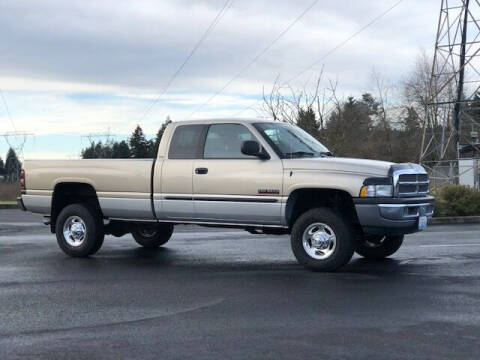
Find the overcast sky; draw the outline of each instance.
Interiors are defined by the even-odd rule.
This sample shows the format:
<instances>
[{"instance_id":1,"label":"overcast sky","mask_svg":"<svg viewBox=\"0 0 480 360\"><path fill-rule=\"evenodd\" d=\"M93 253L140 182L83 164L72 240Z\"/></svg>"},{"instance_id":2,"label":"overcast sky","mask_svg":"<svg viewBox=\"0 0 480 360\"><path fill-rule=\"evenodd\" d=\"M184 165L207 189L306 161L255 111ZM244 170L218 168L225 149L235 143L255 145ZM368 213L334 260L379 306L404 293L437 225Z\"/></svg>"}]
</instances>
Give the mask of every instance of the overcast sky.
<instances>
[{"instance_id":1,"label":"overcast sky","mask_svg":"<svg viewBox=\"0 0 480 360\"><path fill-rule=\"evenodd\" d=\"M175 121L185 119L207 99L219 90L311 4L313 0L233 0L227 11L164 95L146 116L141 116L163 88L223 6L226 0L125 1L117 0L88 1L40 0L36 1L2 0L0 4L0 84L14 123L9 120L5 107L0 100L0 132L19 130L36 134L27 143L24 157L76 157L88 141L81 135L109 131L120 138L131 132L138 122L152 137L168 114ZM290 79L399 0L321 0L272 47L216 98L193 114L193 118L228 117L236 114L261 96L263 86L270 88L277 75L282 80ZM357 95L370 89L369 76L373 68L392 81L399 81L411 68L416 57L423 49L432 53L440 5L440 0L404 0L388 14L315 67L293 82L291 86L299 86L319 71L324 65L324 79L338 79L340 92L344 95ZM242 113L242 117L257 117L258 111L249 110ZM0 154L3 158L8 146L1 139Z\"/></svg>"}]
</instances>

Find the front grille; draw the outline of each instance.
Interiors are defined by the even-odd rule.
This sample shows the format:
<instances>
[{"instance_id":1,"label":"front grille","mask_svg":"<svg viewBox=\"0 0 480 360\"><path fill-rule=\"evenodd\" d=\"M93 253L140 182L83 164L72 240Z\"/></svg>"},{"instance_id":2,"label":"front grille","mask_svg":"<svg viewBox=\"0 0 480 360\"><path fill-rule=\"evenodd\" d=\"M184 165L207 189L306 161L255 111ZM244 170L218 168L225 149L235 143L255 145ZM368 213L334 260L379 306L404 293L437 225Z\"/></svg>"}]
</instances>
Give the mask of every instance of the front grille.
<instances>
[{"instance_id":1,"label":"front grille","mask_svg":"<svg viewBox=\"0 0 480 360\"><path fill-rule=\"evenodd\" d=\"M424 196L428 194L429 190L429 178L427 174L401 174L398 176L397 189L397 195L400 197L407 197Z\"/></svg>"}]
</instances>

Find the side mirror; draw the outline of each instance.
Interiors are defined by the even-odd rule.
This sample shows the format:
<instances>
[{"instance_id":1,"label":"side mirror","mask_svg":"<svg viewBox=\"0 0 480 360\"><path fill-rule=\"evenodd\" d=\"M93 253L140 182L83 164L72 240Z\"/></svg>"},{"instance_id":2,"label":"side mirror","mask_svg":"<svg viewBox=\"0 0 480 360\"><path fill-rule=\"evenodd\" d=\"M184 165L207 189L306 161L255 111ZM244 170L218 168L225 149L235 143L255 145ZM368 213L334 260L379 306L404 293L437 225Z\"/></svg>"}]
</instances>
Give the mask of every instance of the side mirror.
<instances>
[{"instance_id":1,"label":"side mirror","mask_svg":"<svg viewBox=\"0 0 480 360\"><path fill-rule=\"evenodd\" d=\"M242 143L241 150L242 154L251 156L255 156L261 159L265 160L270 158L268 154L263 150L261 146L257 141L251 140L247 140Z\"/></svg>"}]
</instances>

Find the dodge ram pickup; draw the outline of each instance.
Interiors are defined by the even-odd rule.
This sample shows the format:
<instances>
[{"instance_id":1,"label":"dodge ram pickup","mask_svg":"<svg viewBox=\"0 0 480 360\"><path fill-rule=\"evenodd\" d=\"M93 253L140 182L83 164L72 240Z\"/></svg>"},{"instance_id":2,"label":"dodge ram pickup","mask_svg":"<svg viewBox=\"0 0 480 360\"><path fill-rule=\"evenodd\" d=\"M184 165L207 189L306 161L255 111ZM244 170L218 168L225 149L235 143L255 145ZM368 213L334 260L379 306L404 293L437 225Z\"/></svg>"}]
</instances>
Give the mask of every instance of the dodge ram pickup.
<instances>
[{"instance_id":1,"label":"dodge ram pickup","mask_svg":"<svg viewBox=\"0 0 480 360\"><path fill-rule=\"evenodd\" d=\"M210 226L242 228L254 234L290 235L293 254L300 263L312 270L333 271L348 263L354 252L364 257L375 259L390 256L401 247L404 235L425 229L434 209L434 198L429 195L429 178L422 166L410 163L398 164L380 161L334 157L322 144L295 125L271 121L227 119L223 120L184 121L169 124L164 133L155 159L26 160L21 175L22 196L18 200L23 209L44 215L44 222L56 236L59 247L69 256L84 257L96 253L102 246L105 234L120 236L130 233L139 245L150 248L164 245L172 235L175 224L196 224Z\"/></svg>"}]
</instances>

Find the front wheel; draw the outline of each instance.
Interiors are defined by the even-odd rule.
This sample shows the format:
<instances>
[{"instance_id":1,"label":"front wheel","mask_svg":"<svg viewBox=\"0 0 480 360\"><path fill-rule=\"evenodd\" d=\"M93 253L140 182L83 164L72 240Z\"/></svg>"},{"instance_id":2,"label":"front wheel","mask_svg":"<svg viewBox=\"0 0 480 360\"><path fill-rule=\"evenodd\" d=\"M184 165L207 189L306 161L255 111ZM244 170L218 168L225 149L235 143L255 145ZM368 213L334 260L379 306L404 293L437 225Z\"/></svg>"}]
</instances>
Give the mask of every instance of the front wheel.
<instances>
[{"instance_id":1,"label":"front wheel","mask_svg":"<svg viewBox=\"0 0 480 360\"><path fill-rule=\"evenodd\" d=\"M293 252L299 263L312 270L319 271L334 271L348 263L353 255L354 247L354 240L352 228L337 212L329 208L315 208L306 212L297 219L292 229L291 238L291 244Z\"/></svg>"},{"instance_id":2,"label":"front wheel","mask_svg":"<svg viewBox=\"0 0 480 360\"><path fill-rule=\"evenodd\" d=\"M171 236L174 228L173 224L167 223L161 223L163 224L151 225L143 225L138 227L132 231L132 235L136 242L140 245L146 248L155 248L163 245L167 243Z\"/></svg>"},{"instance_id":3,"label":"front wheel","mask_svg":"<svg viewBox=\"0 0 480 360\"><path fill-rule=\"evenodd\" d=\"M360 255L368 259L382 259L387 257L395 253L401 246L403 242L404 237L403 235L389 236L365 235L357 240L355 247L355 252Z\"/></svg>"}]
</instances>

